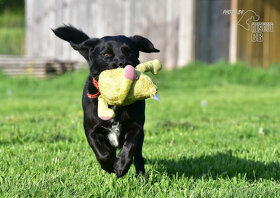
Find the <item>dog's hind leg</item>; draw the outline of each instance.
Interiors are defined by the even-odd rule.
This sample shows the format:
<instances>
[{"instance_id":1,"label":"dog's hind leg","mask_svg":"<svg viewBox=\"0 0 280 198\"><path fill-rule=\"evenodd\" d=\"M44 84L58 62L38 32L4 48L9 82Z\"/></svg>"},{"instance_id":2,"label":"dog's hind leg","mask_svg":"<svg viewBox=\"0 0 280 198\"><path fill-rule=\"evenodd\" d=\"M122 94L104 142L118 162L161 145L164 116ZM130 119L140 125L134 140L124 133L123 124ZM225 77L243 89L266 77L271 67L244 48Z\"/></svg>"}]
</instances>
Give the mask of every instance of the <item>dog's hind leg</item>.
<instances>
[{"instance_id":1,"label":"dog's hind leg","mask_svg":"<svg viewBox=\"0 0 280 198\"><path fill-rule=\"evenodd\" d=\"M134 157L134 163L136 171L136 173L137 175L141 173L143 175L145 175L144 163L144 159L142 155L142 149L144 138L144 132L143 128L142 128L138 136L137 144L136 147Z\"/></svg>"}]
</instances>

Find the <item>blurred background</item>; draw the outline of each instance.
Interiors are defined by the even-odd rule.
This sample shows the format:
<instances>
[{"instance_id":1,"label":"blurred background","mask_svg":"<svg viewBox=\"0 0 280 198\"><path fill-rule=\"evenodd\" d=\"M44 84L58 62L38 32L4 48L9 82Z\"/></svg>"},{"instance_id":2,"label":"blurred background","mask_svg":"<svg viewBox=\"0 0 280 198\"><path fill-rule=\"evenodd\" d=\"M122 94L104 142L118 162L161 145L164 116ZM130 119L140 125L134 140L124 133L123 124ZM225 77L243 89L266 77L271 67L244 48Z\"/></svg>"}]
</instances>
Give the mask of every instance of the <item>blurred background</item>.
<instances>
[{"instance_id":1,"label":"blurred background","mask_svg":"<svg viewBox=\"0 0 280 198\"><path fill-rule=\"evenodd\" d=\"M179 0L175 1L169 0L144 0L140 1L124 0L117 1L105 0L14 0L0 0L0 55L1 53L0 64L4 73L11 74L34 74L40 77L50 74L59 74L65 71L79 68L76 63L84 63L83 58L75 51L70 48L69 44L60 40L52 33L51 28L55 28L64 24L70 24L84 31L91 37L101 37L107 35L114 35L123 34L129 36L137 34L145 36L151 40L157 48L162 51L158 54L141 54L141 60L159 58L167 69L185 66L194 61L202 61L208 63L214 63L220 60L232 63L243 61L253 66L268 67L273 64L280 62L280 27L280 5L277 0ZM264 32L260 35L253 35L250 27L252 22L271 22L273 27L270 32ZM253 36L261 38L257 41L253 40ZM244 25L248 25L248 29L244 29ZM17 55L11 57L6 55Z\"/></svg>"},{"instance_id":2,"label":"blurred background","mask_svg":"<svg viewBox=\"0 0 280 198\"><path fill-rule=\"evenodd\" d=\"M24 55L25 53L25 28L24 7L24 1L22 0L16 0L12 1L6 0L0 0L0 54L9 54Z\"/></svg>"}]
</instances>

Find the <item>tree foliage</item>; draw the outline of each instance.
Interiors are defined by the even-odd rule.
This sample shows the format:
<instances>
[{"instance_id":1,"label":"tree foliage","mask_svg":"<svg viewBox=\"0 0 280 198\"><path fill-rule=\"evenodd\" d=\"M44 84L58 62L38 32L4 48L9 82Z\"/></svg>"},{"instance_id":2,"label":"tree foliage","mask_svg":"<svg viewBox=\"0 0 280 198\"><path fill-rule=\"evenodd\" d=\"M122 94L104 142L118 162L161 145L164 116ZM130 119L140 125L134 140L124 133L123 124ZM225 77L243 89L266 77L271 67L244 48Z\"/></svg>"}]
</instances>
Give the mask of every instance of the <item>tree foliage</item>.
<instances>
[{"instance_id":1,"label":"tree foliage","mask_svg":"<svg viewBox=\"0 0 280 198\"><path fill-rule=\"evenodd\" d=\"M0 13L5 11L6 10L13 12L23 12L24 10L24 0L0 0Z\"/></svg>"}]
</instances>

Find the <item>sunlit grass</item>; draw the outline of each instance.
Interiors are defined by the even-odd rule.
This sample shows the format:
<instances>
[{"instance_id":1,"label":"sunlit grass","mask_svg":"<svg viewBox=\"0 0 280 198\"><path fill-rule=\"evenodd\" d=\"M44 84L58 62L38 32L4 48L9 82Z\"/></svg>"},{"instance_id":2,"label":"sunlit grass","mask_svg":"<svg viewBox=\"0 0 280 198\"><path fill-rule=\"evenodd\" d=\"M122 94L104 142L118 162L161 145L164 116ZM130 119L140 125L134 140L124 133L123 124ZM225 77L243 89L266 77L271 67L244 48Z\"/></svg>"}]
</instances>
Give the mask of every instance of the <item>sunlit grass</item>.
<instances>
[{"instance_id":1,"label":"sunlit grass","mask_svg":"<svg viewBox=\"0 0 280 198\"><path fill-rule=\"evenodd\" d=\"M280 75L279 66L268 70L248 68L241 64L232 66L219 63L210 66L199 63L189 67L172 71L162 71L154 80L158 83L161 102L147 100L144 149L143 153L146 160L146 178L135 177L135 171L133 166L125 177L117 180L115 175L105 173L99 166L86 140L82 125L81 95L87 71L72 73L48 80L40 80L25 78L7 78L1 74L0 79L0 194L5 197L28 196L46 197L50 196L71 197L75 196L96 197L206 197L273 197L280 196L280 144L280 135L279 131L280 111L278 107L280 98ZM263 127L263 134L259 131Z\"/></svg>"}]
</instances>

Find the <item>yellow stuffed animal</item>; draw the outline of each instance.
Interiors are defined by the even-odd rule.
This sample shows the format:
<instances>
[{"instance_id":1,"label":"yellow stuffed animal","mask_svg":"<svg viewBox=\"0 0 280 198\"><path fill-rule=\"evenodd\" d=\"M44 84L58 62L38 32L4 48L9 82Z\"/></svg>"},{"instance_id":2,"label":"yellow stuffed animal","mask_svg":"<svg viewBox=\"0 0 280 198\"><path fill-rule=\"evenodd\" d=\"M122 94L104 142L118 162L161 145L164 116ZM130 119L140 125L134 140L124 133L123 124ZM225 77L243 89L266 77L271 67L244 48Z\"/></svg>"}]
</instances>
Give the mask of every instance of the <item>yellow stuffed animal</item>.
<instances>
[{"instance_id":1,"label":"yellow stuffed animal","mask_svg":"<svg viewBox=\"0 0 280 198\"><path fill-rule=\"evenodd\" d=\"M106 70L102 72L99 76L98 84L100 93L101 94L98 98L98 116L103 120L108 120L114 117L115 115L114 111L108 107L108 105L125 106L133 103L139 100L143 100L149 98L157 98L157 86L153 82L151 78L143 73L149 71L154 75L158 73L162 67L160 61L155 59L155 60L145 62L137 65L135 69L132 65L128 65L124 68L119 68L110 70Z\"/></svg>"}]
</instances>

